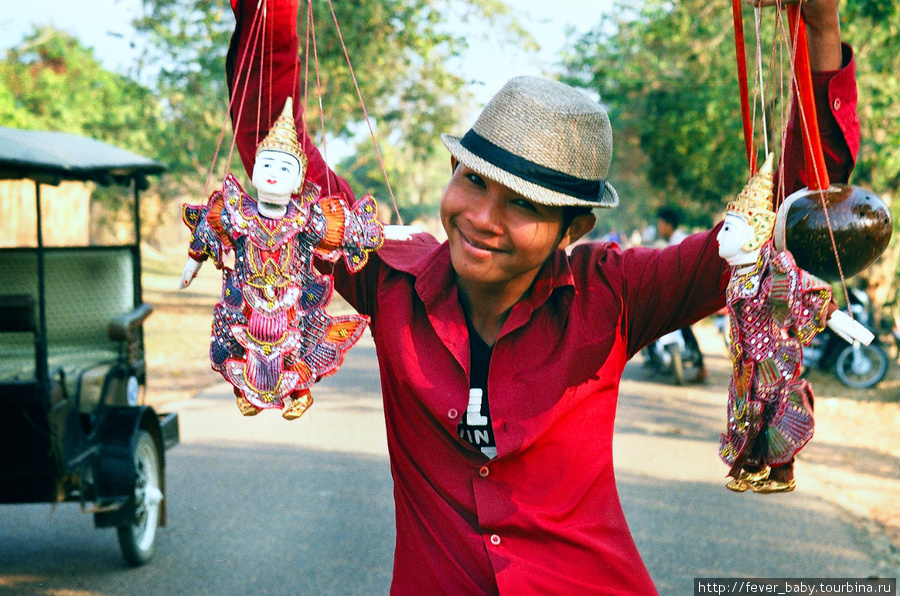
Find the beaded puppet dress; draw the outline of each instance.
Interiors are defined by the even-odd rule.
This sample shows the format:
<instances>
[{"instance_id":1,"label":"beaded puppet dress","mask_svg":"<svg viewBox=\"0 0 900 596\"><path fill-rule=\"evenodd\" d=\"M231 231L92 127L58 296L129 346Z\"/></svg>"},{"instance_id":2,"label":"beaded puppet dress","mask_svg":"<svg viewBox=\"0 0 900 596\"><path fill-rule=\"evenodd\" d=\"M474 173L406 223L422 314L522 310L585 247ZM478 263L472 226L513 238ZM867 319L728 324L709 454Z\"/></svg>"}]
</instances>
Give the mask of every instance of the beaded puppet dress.
<instances>
[{"instance_id":1,"label":"beaded puppet dress","mask_svg":"<svg viewBox=\"0 0 900 596\"><path fill-rule=\"evenodd\" d=\"M183 220L191 231L189 256L199 262L209 257L222 272L222 298L214 307L210 352L211 366L234 386L238 405L244 415L253 415L264 409L285 409L284 418L298 418L312 403L309 387L321 378L337 371L347 350L359 339L369 321L367 316L356 314L333 316L325 312L333 291L333 278L313 271L314 256L333 262L343 256L350 273L358 272L367 262L368 252L379 248L383 242L383 227L377 219L377 206L371 196L363 197L351 209L342 195L321 197L319 186L304 178L301 191L291 197L283 217L272 218L261 215L257 201L245 192L235 177L228 173L220 190L214 191L206 205L183 205ZM305 167L305 158L297 143L290 101L257 152L265 148L282 150L297 157ZM225 265L225 255L234 251L234 268Z\"/></svg>"},{"instance_id":2,"label":"beaded puppet dress","mask_svg":"<svg viewBox=\"0 0 900 596\"><path fill-rule=\"evenodd\" d=\"M772 227L762 224L765 231L756 263L748 269L735 268L726 290L726 303L730 321L730 346L733 368L728 397L728 427L720 440L719 455L732 469L730 475L740 482L742 469L756 472L767 467L789 464L814 434L813 395L808 382L800 377L802 362L802 345L807 344L826 326L832 293L828 284L798 267L789 251L776 253L771 242ZM761 219L775 222L771 207L771 172L761 172L735 202L729 203L728 212L743 217L757 230ZM729 486L733 490L746 490L745 483Z\"/></svg>"}]
</instances>

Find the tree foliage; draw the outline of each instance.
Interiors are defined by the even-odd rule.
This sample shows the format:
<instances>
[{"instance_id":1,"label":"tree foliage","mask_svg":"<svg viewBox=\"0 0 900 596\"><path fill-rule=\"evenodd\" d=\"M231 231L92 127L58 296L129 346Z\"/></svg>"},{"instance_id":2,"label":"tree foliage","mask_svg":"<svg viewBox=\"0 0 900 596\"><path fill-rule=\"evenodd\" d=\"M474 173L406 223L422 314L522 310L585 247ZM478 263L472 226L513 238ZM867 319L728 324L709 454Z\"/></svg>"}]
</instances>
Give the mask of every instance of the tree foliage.
<instances>
[{"instance_id":1,"label":"tree foliage","mask_svg":"<svg viewBox=\"0 0 900 596\"><path fill-rule=\"evenodd\" d=\"M643 154L641 173L657 191L650 203L676 202L696 220L714 209L720 209L722 197L741 187L746 180L747 165L743 152L739 98L735 80L733 38L727 34L730 30L730 13L720 5L699 0L684 0L675 4L659 0L647 0L637 12L625 6L605 16L598 27L578 39L566 59L567 81L597 91L609 110L617 146L631 149L623 157L634 161L636 150ZM614 185L619 172L633 177L635 169L615 154L611 176ZM636 140L631 146L623 137Z\"/></svg>"},{"instance_id":2,"label":"tree foliage","mask_svg":"<svg viewBox=\"0 0 900 596\"><path fill-rule=\"evenodd\" d=\"M70 34L48 26L33 29L20 45L8 51L5 59L0 62L0 121L11 127L52 130L84 135L121 146L138 153L153 155L160 126L159 103L149 89L124 76L105 70L94 56L93 50L84 46Z\"/></svg>"},{"instance_id":3,"label":"tree foliage","mask_svg":"<svg viewBox=\"0 0 900 596\"><path fill-rule=\"evenodd\" d=\"M613 184L620 175L633 185L637 169L655 191L650 203L675 202L698 218L719 213L726 199L745 184L748 173L741 126L731 13L727 6L700 0L646 0L637 11L624 5L606 15L600 25L577 40L565 61L568 82L599 92L610 113L617 146L611 173ZM896 101L900 87L900 11L880 0L849 1L843 12L843 38L855 46L863 143L853 181L893 196L900 181L900 109ZM763 49L770 148L778 141L788 92L778 87L787 51L770 66L773 40L777 40L774 9L763 10ZM751 63L756 53L752 11L745 10L747 54ZM752 79L754 65L747 64ZM761 152L762 138L755 139ZM754 94L754 83L751 79L751 98ZM755 129L761 129L757 114ZM784 48L783 35L778 42Z\"/></svg>"},{"instance_id":4,"label":"tree foliage","mask_svg":"<svg viewBox=\"0 0 900 596\"><path fill-rule=\"evenodd\" d=\"M854 45L859 92L859 112L861 128L861 148L854 176L856 183L872 188L876 193L896 196L900 188L900 104L897 100L900 95L900 9L893 3L880 0L856 0L848 3L844 12L842 34ZM900 231L900 221L895 217L895 230Z\"/></svg>"}]
</instances>

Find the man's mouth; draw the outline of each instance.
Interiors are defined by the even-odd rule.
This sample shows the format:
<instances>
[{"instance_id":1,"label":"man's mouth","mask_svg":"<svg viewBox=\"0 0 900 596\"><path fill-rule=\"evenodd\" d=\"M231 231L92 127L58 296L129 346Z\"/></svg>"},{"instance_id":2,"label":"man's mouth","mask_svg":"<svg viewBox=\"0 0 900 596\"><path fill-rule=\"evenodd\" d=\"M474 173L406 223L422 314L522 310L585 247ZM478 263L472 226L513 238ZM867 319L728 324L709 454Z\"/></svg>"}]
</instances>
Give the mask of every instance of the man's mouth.
<instances>
[{"instance_id":1,"label":"man's mouth","mask_svg":"<svg viewBox=\"0 0 900 596\"><path fill-rule=\"evenodd\" d=\"M492 253L498 253L503 252L501 249L475 240L460 230L459 234L465 244L474 250Z\"/></svg>"}]
</instances>

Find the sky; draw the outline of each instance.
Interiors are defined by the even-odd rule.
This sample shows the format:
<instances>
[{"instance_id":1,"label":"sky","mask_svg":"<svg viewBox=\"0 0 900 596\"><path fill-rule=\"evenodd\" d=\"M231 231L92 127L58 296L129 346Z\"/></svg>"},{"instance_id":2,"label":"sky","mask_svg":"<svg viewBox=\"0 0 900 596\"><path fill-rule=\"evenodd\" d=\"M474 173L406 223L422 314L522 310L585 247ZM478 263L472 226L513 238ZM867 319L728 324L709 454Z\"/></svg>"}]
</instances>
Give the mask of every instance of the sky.
<instances>
[{"instance_id":1,"label":"sky","mask_svg":"<svg viewBox=\"0 0 900 596\"><path fill-rule=\"evenodd\" d=\"M558 53L565 43L567 25L582 33L599 21L602 12L612 7L612 0L508 0L522 23L535 37L542 46L541 52L536 56L511 48L501 49L500 45L476 35L470 41L470 49L464 59L463 66L467 77L483 83L472 87L477 102L482 103L491 97L509 77L524 74L539 75L551 73ZM130 20L140 12L141 0L91 0L89 10L81 3L70 0L27 0L22 4L28 9L8 10L0 12L0 51L19 44L35 25L50 24L74 34L85 46L94 48L96 56L106 68L124 73L134 56L127 39Z\"/></svg>"}]
</instances>

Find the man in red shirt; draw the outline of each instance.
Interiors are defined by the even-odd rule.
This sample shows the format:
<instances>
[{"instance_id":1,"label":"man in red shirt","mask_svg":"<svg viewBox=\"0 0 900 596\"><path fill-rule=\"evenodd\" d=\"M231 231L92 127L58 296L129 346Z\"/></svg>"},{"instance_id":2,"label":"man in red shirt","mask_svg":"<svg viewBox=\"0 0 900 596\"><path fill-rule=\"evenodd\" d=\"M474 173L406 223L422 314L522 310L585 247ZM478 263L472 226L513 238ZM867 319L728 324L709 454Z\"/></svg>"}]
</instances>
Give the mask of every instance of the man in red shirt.
<instances>
[{"instance_id":1,"label":"man in red shirt","mask_svg":"<svg viewBox=\"0 0 900 596\"><path fill-rule=\"evenodd\" d=\"M378 355L396 507L396 543L392 594L656 594L655 588L635 546L619 503L612 460L612 438L620 378L627 361L652 340L721 309L730 268L718 255L717 227L666 249L621 249L609 243L581 243L568 256L563 249L586 234L596 222L591 207L614 207L619 198L605 179L611 156L611 134L604 110L579 92L553 81L524 77L513 79L496 95L465 137L442 137L451 153L452 174L439 208L448 242L420 233L405 241L388 241L361 273L350 277L340 266L334 271L336 288L359 312L369 315ZM237 22L229 53L228 80L236 100L233 115L238 147L246 170L252 171L255 148L288 96L301 97L302 84L294 76L297 59L296 0L269 2L264 49L249 47L257 2L232 0ZM859 145L852 51L840 43L836 0L819 0L804 6L830 179L847 180ZM299 102L295 102L295 122L309 158L309 178L323 188L354 196L347 182L329 169L305 133ZM804 186L798 126L792 127L783 174L787 190Z\"/></svg>"}]
</instances>

